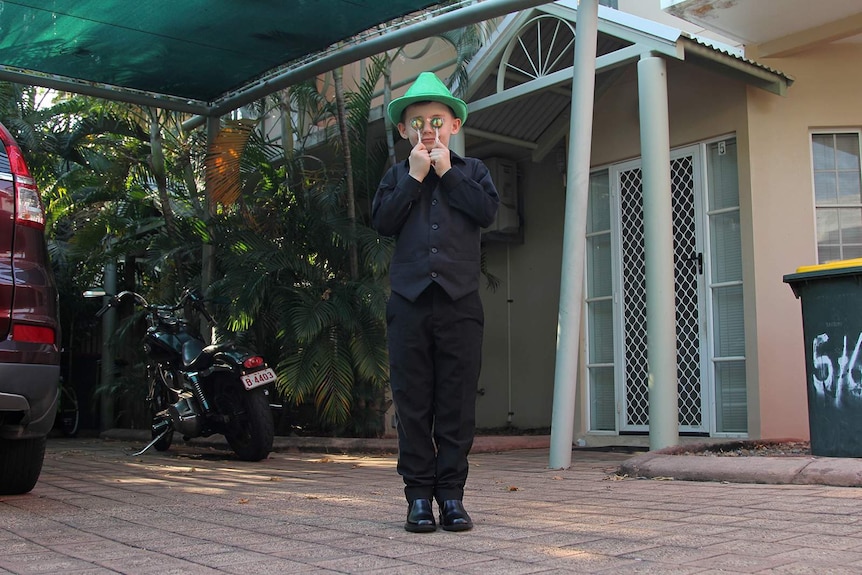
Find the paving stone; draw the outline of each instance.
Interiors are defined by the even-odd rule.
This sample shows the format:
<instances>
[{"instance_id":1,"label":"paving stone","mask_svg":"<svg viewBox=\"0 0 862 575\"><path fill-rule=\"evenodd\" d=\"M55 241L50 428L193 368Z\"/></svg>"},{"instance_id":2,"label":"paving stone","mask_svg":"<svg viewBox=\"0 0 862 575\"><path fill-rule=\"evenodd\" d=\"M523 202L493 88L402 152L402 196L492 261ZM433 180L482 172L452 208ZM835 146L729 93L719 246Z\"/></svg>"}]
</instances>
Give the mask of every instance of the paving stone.
<instances>
[{"instance_id":1,"label":"paving stone","mask_svg":"<svg viewBox=\"0 0 862 575\"><path fill-rule=\"evenodd\" d=\"M415 534L403 530L406 505L394 454L278 451L265 461L244 464L216 445L182 445L132 458L135 441L51 438L41 479L31 494L0 497L0 573L143 573L207 575L214 573L293 573L314 575L332 573L491 573L503 575L570 573L708 574L713 573L862 573L862 496L857 487L775 482L778 465L757 463L765 457L724 458L747 468L738 476L754 482L625 478L616 471L638 454L575 449L569 470L548 470L548 447L511 450L486 449L472 455L465 504L476 522L472 532ZM677 477L688 456L671 457ZM830 470L852 464L831 461Z\"/></svg>"}]
</instances>

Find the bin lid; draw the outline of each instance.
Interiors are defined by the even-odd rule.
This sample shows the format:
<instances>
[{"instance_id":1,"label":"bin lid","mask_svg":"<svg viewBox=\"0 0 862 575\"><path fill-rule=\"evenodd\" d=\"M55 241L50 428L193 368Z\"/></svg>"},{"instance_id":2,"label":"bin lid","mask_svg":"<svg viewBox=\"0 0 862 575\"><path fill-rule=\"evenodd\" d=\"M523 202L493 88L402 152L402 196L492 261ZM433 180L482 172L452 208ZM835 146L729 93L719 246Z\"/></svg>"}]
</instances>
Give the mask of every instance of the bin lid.
<instances>
[{"instance_id":1,"label":"bin lid","mask_svg":"<svg viewBox=\"0 0 862 575\"><path fill-rule=\"evenodd\" d=\"M833 278L857 274L862 276L862 258L857 258L853 259L839 260L822 264L797 267L796 273L788 274L783 276L783 282L790 284L797 298L799 294L794 284L805 281L812 280Z\"/></svg>"},{"instance_id":2,"label":"bin lid","mask_svg":"<svg viewBox=\"0 0 862 575\"><path fill-rule=\"evenodd\" d=\"M833 270L851 267L857 267L862 266L862 258L856 258L854 259L837 260L822 264L803 266L797 268L796 273L808 273L823 270Z\"/></svg>"}]
</instances>

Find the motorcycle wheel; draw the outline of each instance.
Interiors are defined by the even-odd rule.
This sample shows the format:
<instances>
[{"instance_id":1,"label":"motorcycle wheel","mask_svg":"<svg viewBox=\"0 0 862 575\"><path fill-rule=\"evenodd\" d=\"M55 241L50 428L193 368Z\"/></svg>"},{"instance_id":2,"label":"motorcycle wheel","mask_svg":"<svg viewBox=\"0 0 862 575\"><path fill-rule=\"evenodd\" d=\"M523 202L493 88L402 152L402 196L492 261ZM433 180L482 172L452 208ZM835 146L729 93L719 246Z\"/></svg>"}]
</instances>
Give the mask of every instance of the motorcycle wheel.
<instances>
[{"instance_id":1,"label":"motorcycle wheel","mask_svg":"<svg viewBox=\"0 0 862 575\"><path fill-rule=\"evenodd\" d=\"M156 423L167 418L169 425L172 425L166 413L167 408L170 404L169 390L157 381L154 388L153 397L150 403L151 424L151 439L158 437L162 432L155 429ZM163 437L152 445L158 451L165 451L169 449L172 443L174 431L171 428Z\"/></svg>"},{"instance_id":2,"label":"motorcycle wheel","mask_svg":"<svg viewBox=\"0 0 862 575\"><path fill-rule=\"evenodd\" d=\"M269 403L269 397L265 389L244 390L239 382L235 381L223 389L224 409L223 413L228 416L228 422L224 432L225 438L239 459L246 461L260 461L268 456L272 448L274 433L274 424Z\"/></svg>"}]
</instances>

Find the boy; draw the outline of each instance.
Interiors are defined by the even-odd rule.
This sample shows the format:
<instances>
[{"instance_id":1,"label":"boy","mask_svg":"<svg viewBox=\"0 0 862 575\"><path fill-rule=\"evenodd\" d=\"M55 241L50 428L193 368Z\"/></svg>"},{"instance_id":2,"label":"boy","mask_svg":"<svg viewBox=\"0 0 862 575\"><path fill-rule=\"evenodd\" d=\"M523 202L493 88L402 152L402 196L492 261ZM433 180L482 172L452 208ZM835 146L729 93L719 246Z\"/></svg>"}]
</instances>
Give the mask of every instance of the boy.
<instances>
[{"instance_id":1,"label":"boy","mask_svg":"<svg viewBox=\"0 0 862 575\"><path fill-rule=\"evenodd\" d=\"M398 238L390 267L391 294L387 307L387 318L391 387L398 420L399 455L397 468L404 481L408 512L405 529L411 532L430 532L437 529L431 499L438 501L440 526L447 531L471 530L473 523L462 502L468 470L467 457L473 443L477 386L480 369L484 317L479 292L481 228L492 224L500 201L486 166L479 159L459 157L448 149L450 137L458 133L467 117L467 104L453 95L432 72L422 72L405 94L389 103L387 114L412 147L408 160L395 165L383 176L372 205L372 224L382 234Z\"/></svg>"}]
</instances>

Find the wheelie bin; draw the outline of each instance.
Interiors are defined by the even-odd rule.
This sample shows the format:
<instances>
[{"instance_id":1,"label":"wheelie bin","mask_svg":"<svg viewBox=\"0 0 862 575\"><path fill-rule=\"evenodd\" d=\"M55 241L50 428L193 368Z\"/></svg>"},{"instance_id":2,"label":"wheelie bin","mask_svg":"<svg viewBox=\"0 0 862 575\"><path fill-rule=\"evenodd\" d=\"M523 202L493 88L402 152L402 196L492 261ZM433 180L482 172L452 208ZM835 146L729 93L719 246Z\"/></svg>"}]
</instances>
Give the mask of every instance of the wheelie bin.
<instances>
[{"instance_id":1,"label":"wheelie bin","mask_svg":"<svg viewBox=\"0 0 862 575\"><path fill-rule=\"evenodd\" d=\"M804 341L811 451L813 455L837 457L862 457L862 258L798 268L796 272L783 277L801 303Z\"/></svg>"}]
</instances>

